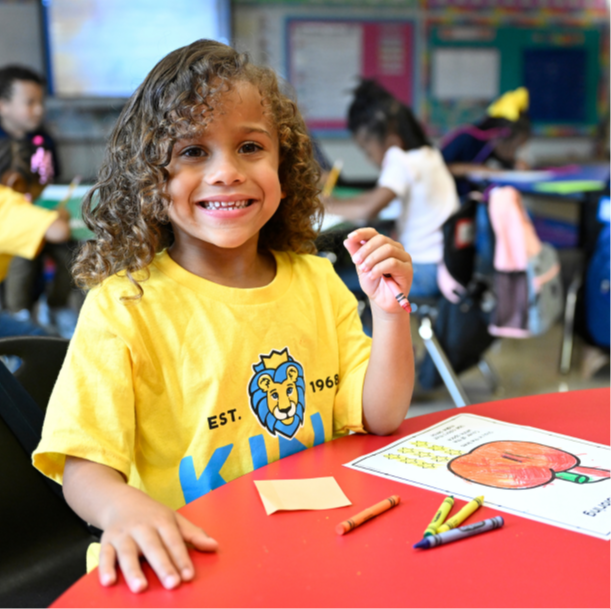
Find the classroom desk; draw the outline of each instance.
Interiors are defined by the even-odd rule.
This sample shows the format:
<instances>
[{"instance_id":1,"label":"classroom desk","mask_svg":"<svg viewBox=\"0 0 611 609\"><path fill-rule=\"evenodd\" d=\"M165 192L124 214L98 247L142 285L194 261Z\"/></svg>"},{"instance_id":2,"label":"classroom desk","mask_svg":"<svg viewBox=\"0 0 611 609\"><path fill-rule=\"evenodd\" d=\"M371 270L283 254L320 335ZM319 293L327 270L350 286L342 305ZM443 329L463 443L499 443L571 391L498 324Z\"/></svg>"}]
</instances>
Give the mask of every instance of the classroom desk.
<instances>
[{"instance_id":1,"label":"classroom desk","mask_svg":"<svg viewBox=\"0 0 611 609\"><path fill-rule=\"evenodd\" d=\"M95 571L80 580L51 606L61 607L443 607L609 607L609 543L599 539L506 514L503 529L429 550L412 549L443 499L440 494L348 469L342 464L456 414L454 409L405 420L396 434L386 437L351 435L290 456L237 479L213 491L180 510L220 542L218 554L192 553L197 572L195 580L174 591L165 591L145 565L151 587L139 596L130 593L122 578L115 587L101 588ZM460 410L510 422L538 427L600 443L609 444L609 389L600 389L517 398L466 407ZM281 512L267 516L252 480L304 478L333 475L354 505L336 510ZM337 523L395 493L401 496L400 506L340 537L333 531ZM478 511L474 522L500 513L485 506Z\"/></svg>"},{"instance_id":2,"label":"classroom desk","mask_svg":"<svg viewBox=\"0 0 611 609\"><path fill-rule=\"evenodd\" d=\"M469 175L469 179L482 184L497 185L501 186L510 185L525 194L560 197L570 199L579 200L583 199L583 193L601 191L605 188L610 176L610 167L608 163L582 165L573 165L540 171L502 171L490 173L474 173Z\"/></svg>"},{"instance_id":3,"label":"classroom desk","mask_svg":"<svg viewBox=\"0 0 611 609\"><path fill-rule=\"evenodd\" d=\"M605 191L610 178L610 163L591 163L593 164L575 165L553 168L543 171L501 171L490 174L478 173L470 174L469 178L481 187L490 186L512 186L523 194L555 200L561 204L570 203L579 205L577 228L578 232L576 244L585 254L587 260L591 254L600 228L597 216L599 198Z\"/></svg>"}]
</instances>

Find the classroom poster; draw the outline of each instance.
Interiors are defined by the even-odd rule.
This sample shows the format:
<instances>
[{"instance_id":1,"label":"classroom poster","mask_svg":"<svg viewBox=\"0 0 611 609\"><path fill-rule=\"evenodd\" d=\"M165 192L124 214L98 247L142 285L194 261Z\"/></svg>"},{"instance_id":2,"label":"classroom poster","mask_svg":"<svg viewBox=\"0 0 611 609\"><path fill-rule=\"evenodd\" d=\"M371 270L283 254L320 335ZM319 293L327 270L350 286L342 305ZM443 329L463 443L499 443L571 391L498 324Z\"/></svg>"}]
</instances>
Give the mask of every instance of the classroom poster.
<instances>
[{"instance_id":1,"label":"classroom poster","mask_svg":"<svg viewBox=\"0 0 611 609\"><path fill-rule=\"evenodd\" d=\"M374 78L400 100L408 105L412 103L413 57L413 24L407 20L317 19L303 19L297 18L288 20L287 29L288 73L290 82L295 88L301 109L310 129L336 131L346 129L347 111L352 99L352 92L357 85L360 77Z\"/></svg>"},{"instance_id":2,"label":"classroom poster","mask_svg":"<svg viewBox=\"0 0 611 609\"><path fill-rule=\"evenodd\" d=\"M345 464L350 468L468 500L484 494L486 506L534 520L608 540L611 536L611 447L534 428L516 425L471 414L460 414L431 427L401 439L381 449Z\"/></svg>"}]
</instances>

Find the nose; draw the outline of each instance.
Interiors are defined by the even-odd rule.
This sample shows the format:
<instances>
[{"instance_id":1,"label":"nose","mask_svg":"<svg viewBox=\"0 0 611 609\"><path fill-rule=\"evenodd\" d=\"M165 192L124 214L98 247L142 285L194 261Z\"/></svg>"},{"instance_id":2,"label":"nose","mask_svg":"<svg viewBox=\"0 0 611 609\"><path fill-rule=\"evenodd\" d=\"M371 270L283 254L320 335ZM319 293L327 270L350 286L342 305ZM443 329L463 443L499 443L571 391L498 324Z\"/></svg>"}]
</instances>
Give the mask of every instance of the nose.
<instances>
[{"instance_id":1,"label":"nose","mask_svg":"<svg viewBox=\"0 0 611 609\"><path fill-rule=\"evenodd\" d=\"M224 185L226 186L240 184L244 181L244 175L241 169L239 158L229 153L220 152L213 156L213 157L208 165L205 179L208 184L213 185Z\"/></svg>"}]
</instances>

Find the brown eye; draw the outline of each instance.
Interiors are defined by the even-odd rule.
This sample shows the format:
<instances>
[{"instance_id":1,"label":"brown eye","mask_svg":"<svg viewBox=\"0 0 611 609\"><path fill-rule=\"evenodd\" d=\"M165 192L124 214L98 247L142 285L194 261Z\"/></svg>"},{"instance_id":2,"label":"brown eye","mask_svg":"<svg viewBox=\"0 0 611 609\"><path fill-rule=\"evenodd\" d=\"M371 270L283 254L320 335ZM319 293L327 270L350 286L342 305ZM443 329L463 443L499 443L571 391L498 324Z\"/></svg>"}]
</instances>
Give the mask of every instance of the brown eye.
<instances>
[{"instance_id":1,"label":"brown eye","mask_svg":"<svg viewBox=\"0 0 611 609\"><path fill-rule=\"evenodd\" d=\"M205 151L202 149L198 147L189 147L187 148L181 152L181 156L189 157L193 158L197 158L205 156Z\"/></svg>"},{"instance_id":2,"label":"brown eye","mask_svg":"<svg viewBox=\"0 0 611 609\"><path fill-rule=\"evenodd\" d=\"M247 154L251 154L259 151L263 149L262 148L261 146L253 142L247 142L241 146L240 151Z\"/></svg>"}]
</instances>

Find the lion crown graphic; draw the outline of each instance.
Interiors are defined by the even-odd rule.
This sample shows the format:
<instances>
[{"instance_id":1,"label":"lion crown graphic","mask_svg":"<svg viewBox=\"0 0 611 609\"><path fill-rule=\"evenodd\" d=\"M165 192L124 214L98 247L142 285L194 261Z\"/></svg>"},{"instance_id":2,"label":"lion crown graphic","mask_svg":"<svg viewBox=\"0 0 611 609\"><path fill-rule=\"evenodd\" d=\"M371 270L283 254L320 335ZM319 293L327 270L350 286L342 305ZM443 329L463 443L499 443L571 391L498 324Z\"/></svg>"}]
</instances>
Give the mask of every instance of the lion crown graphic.
<instances>
[{"instance_id":1,"label":"lion crown graphic","mask_svg":"<svg viewBox=\"0 0 611 609\"><path fill-rule=\"evenodd\" d=\"M289 355L288 347L281 351L272 350L267 356L261 355L258 363L253 365L254 374L249 383L249 391L251 408L262 426L266 428L272 435L280 434L288 438L292 438L303 423L305 408L305 387L303 367Z\"/></svg>"}]
</instances>

